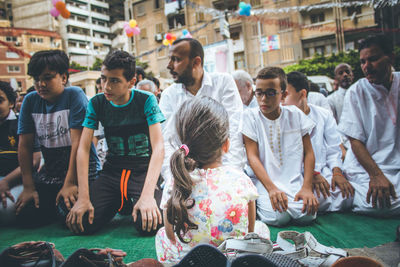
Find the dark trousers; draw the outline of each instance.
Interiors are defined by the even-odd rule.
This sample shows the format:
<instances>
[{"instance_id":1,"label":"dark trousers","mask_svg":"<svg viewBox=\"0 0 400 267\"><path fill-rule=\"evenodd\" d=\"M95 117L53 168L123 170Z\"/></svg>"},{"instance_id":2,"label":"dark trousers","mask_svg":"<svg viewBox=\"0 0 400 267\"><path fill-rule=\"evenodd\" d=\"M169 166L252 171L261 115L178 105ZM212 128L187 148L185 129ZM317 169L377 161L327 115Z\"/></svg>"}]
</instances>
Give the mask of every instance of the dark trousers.
<instances>
[{"instance_id":1,"label":"dark trousers","mask_svg":"<svg viewBox=\"0 0 400 267\"><path fill-rule=\"evenodd\" d=\"M134 207L141 195L147 173L147 169L144 171L126 170L107 168L101 172L99 178L90 184L89 190L90 192L90 199L94 209L94 219L93 224L88 224L87 214L84 216L83 221L85 232L83 233L90 234L99 230L103 227L119 212L124 215L131 215ZM160 224L155 231L148 232L142 230L142 221L140 211L137 214L137 219L134 225L140 235L155 235L157 231L161 226ZM162 193L157 182L154 197L158 206L160 204Z\"/></svg>"},{"instance_id":2,"label":"dark trousers","mask_svg":"<svg viewBox=\"0 0 400 267\"><path fill-rule=\"evenodd\" d=\"M16 219L17 224L21 227L37 227L51 223L55 222L59 216L58 210L55 203L56 199L58 193L62 187L62 184L51 184L35 183L35 188L38 193L39 197L39 208L36 208L33 200L26 205L20 212Z\"/></svg>"}]
</instances>

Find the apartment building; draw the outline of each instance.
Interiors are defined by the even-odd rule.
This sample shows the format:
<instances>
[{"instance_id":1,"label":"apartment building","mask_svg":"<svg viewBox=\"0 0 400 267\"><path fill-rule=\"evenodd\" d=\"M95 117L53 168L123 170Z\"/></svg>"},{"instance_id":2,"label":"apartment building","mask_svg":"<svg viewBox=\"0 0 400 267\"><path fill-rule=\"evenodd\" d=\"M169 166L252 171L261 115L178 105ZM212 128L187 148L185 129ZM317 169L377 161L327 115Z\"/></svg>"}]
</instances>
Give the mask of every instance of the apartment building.
<instances>
[{"instance_id":1,"label":"apartment building","mask_svg":"<svg viewBox=\"0 0 400 267\"><path fill-rule=\"evenodd\" d=\"M64 44L65 50L69 55L71 60L85 66L87 65L91 66L95 60L96 57L103 58L107 53L111 47L112 41L110 38L110 24L109 5L107 0L65 0L66 6L71 14L70 18L65 19L60 16L54 19L50 14L50 10L53 6L51 0L12 0L13 23L15 27L22 27L55 31L61 34Z\"/></svg>"},{"instance_id":2,"label":"apartment building","mask_svg":"<svg viewBox=\"0 0 400 267\"><path fill-rule=\"evenodd\" d=\"M126 0L127 19L133 18L137 20L142 32L131 41L135 44L134 51L136 55L141 55L158 48L158 51L142 56L140 60L148 63L152 72L163 78L168 78L170 74L166 71L168 48L162 49L160 47L165 33L169 32L174 33L179 37L183 28L196 33L191 34L202 43L206 51L206 59L220 48L219 44L226 42L229 55L226 59L232 58L228 64L233 65L228 69L246 69L253 77L262 66L283 66L293 64L304 58L312 57L316 53L324 55L357 48L357 40L376 31L379 27L375 20L375 12L372 7L365 5L337 8L333 7L317 9L306 11L276 12L247 17L228 17L230 40L220 34L221 27L219 18L210 23L216 17L191 4L195 2L199 6L221 10L238 10L239 0L201 0L190 3L186 4L184 0L179 1L143 0ZM264 0L249 0L253 11L271 9L280 10L284 8L300 6L311 6L319 4L339 4L341 0ZM207 49L213 46L219 47L211 53L207 53ZM205 25L203 29L196 31L196 29Z\"/></svg>"},{"instance_id":3,"label":"apartment building","mask_svg":"<svg viewBox=\"0 0 400 267\"><path fill-rule=\"evenodd\" d=\"M26 91L29 87L33 85L33 81L27 74L27 65L29 62L30 56L37 51L51 49L62 49L62 41L61 37L58 33L51 31L23 28L0 27L0 80L6 81L10 82L13 78L17 83L19 91Z\"/></svg>"}]
</instances>

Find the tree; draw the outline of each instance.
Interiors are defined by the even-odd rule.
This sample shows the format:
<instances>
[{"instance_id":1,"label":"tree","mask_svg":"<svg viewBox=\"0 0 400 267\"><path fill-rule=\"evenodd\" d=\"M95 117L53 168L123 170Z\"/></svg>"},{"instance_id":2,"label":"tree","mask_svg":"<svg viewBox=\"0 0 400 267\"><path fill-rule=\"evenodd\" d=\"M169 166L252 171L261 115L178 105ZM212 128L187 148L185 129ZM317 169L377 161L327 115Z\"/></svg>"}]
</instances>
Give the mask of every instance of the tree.
<instances>
[{"instance_id":1,"label":"tree","mask_svg":"<svg viewBox=\"0 0 400 267\"><path fill-rule=\"evenodd\" d=\"M329 56L324 56L317 54L311 59L303 59L297 64L292 65L284 67L286 73L293 71L298 71L303 73L308 76L317 75L324 75L329 77L334 78L334 70L337 65L341 63L347 63L352 67L354 75L355 81L359 79L365 77L361 69L358 51L352 50L344 54L343 52ZM395 47L394 51L395 57L395 61L394 68L398 70L400 66L400 47Z\"/></svg>"},{"instance_id":2,"label":"tree","mask_svg":"<svg viewBox=\"0 0 400 267\"><path fill-rule=\"evenodd\" d=\"M146 62L142 62L137 59L136 60L136 66L138 66L142 67L145 71L146 77L153 77L154 75L152 71L148 72L146 72L146 70L149 66L150 65Z\"/></svg>"},{"instance_id":3,"label":"tree","mask_svg":"<svg viewBox=\"0 0 400 267\"><path fill-rule=\"evenodd\" d=\"M90 69L93 70L100 71L101 69L101 65L102 67L103 60L100 60L102 59L96 57L95 60L95 61Z\"/></svg>"},{"instance_id":4,"label":"tree","mask_svg":"<svg viewBox=\"0 0 400 267\"><path fill-rule=\"evenodd\" d=\"M87 70L87 67L83 66L78 63L74 61L73 60L70 64L70 69L74 69L76 70L83 71Z\"/></svg>"}]
</instances>

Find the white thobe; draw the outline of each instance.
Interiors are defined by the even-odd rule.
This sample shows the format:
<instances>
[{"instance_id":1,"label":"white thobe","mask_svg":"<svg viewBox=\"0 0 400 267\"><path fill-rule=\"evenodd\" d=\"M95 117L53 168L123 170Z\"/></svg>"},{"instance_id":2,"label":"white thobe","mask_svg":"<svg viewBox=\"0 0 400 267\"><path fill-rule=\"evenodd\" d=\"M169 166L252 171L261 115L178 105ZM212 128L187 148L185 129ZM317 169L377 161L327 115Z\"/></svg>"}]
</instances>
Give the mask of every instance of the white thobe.
<instances>
[{"instance_id":1,"label":"white thobe","mask_svg":"<svg viewBox=\"0 0 400 267\"><path fill-rule=\"evenodd\" d=\"M327 99L323 94L316 92L309 92L307 98L307 102L315 105L330 110L331 112L329 103Z\"/></svg>"},{"instance_id":2,"label":"white thobe","mask_svg":"<svg viewBox=\"0 0 400 267\"><path fill-rule=\"evenodd\" d=\"M397 200L392 200L390 209L373 209L371 204L366 203L366 197L369 186L370 179L368 173L358 161L351 149L347 152L343 167L349 180L352 184L355 190L355 194L353 206L353 210L357 212L383 216L388 215L400 214L400 122L399 115L400 107L399 102L400 92L400 73L394 71L392 85L389 91L383 86L372 84L365 78L361 79L349 88L344 101L343 110L338 130L347 136L361 141L365 146L374 161L383 172L387 179L393 184L398 197Z\"/></svg>"},{"instance_id":3,"label":"white thobe","mask_svg":"<svg viewBox=\"0 0 400 267\"><path fill-rule=\"evenodd\" d=\"M251 102L250 101L249 105L244 105L243 103L243 110L245 110L249 108L258 108L259 106L257 100L255 96L253 96Z\"/></svg>"},{"instance_id":4,"label":"white thobe","mask_svg":"<svg viewBox=\"0 0 400 267\"><path fill-rule=\"evenodd\" d=\"M257 202L257 213L263 222L273 225L283 225L287 223L292 219L300 223L308 223L316 217L302 213L301 210L303 205L302 201L295 202L294 198L303 185L304 179L302 173L302 169L304 158L302 137L310 132L315 125L301 110L294 106L281 106L281 113L278 119L272 120L266 118L259 109L249 109L244 112L242 134L254 141L258 143L259 158L273 183L288 196L288 211L280 213L272 208L267 190L256 176L250 167L246 166L246 172L252 179L258 190L260 196Z\"/></svg>"},{"instance_id":5,"label":"white thobe","mask_svg":"<svg viewBox=\"0 0 400 267\"><path fill-rule=\"evenodd\" d=\"M177 135L175 127L175 114L182 105L184 101L198 97L207 96L214 99L224 106L228 114L229 118L230 147L228 153L223 156L223 163L243 170L245 159L242 137L239 130L241 122L240 123L243 109L243 105L235 82L232 76L226 73L208 73L204 71L201 87L195 96L184 88L183 84L174 83L163 91L159 106L166 119L162 126L165 149L165 155L161 173L165 181L173 177L170 168L170 156L178 149L181 144L177 139Z\"/></svg>"},{"instance_id":6,"label":"white thobe","mask_svg":"<svg viewBox=\"0 0 400 267\"><path fill-rule=\"evenodd\" d=\"M327 97L328 103L329 101L330 108L337 123L339 123L339 120L341 116L343 108L343 104L344 98L346 94L347 90L341 87L339 87L338 90L337 90Z\"/></svg>"},{"instance_id":7,"label":"white thobe","mask_svg":"<svg viewBox=\"0 0 400 267\"><path fill-rule=\"evenodd\" d=\"M337 130L337 125L333 116L328 110L308 103L311 112L307 115L316 125L311 132L311 141L315 157L315 166L314 170L321 173L322 176L327 180L330 185L332 184L332 171L334 167L342 168L342 163L341 159L342 153L340 147L341 141L339 133ZM352 198L347 199L343 198L340 188L336 187L335 191L330 190L331 196L324 200L323 196L319 198L320 205L319 206L319 211L337 211L351 207L352 202Z\"/></svg>"}]
</instances>

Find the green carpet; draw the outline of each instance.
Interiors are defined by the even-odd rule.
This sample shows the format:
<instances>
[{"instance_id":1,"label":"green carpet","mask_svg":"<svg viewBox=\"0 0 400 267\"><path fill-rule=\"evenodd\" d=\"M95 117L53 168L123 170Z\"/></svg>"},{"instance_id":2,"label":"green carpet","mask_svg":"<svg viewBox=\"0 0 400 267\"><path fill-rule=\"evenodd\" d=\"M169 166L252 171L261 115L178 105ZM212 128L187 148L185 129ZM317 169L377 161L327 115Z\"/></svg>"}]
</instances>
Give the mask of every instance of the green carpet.
<instances>
[{"instance_id":1,"label":"green carpet","mask_svg":"<svg viewBox=\"0 0 400 267\"><path fill-rule=\"evenodd\" d=\"M101 248L108 247L122 249L128 254L124 262L135 261L144 258L156 258L154 242L154 237L138 237L136 231L132 225L130 216L124 217L117 216L105 229L92 236L77 236L73 235L65 228L58 224L51 225L34 230L20 229L13 227L6 227L0 228L0 251L9 246L24 241L33 241L43 240L51 242L55 244L57 249L67 258L72 252L81 247L92 248ZM347 213L343 214L332 214L322 215L310 226L291 226L283 228L270 227L271 233L271 239L275 240L278 232L283 230L310 231L317 239L321 244L343 248L372 247L382 244L394 241L395 237L396 226L400 224L400 218L388 219L379 219Z\"/></svg>"}]
</instances>

